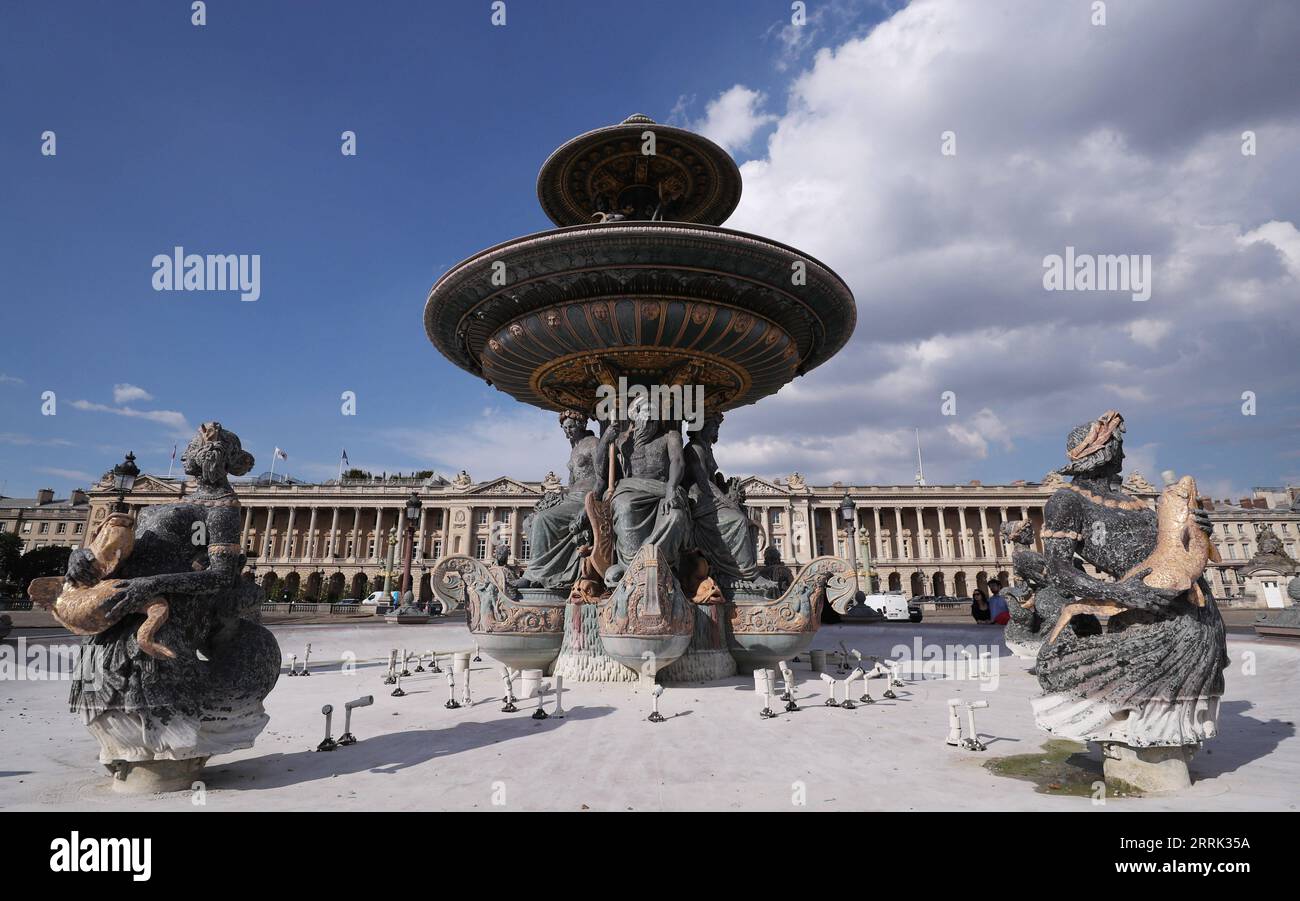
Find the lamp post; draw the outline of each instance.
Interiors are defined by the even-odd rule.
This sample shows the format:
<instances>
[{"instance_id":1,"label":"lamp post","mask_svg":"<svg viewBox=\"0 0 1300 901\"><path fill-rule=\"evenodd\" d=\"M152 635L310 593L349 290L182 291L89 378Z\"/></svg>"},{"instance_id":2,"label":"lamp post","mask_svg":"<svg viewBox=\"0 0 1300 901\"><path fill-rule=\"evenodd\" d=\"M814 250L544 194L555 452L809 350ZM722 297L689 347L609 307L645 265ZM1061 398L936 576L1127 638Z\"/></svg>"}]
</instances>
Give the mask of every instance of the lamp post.
<instances>
[{"instance_id":1,"label":"lamp post","mask_svg":"<svg viewBox=\"0 0 1300 901\"><path fill-rule=\"evenodd\" d=\"M854 595L854 601L856 605L860 591L857 563L857 535L855 510L856 504L846 490L839 508L846 537L845 543L848 547L850 565L853 573Z\"/></svg>"},{"instance_id":2,"label":"lamp post","mask_svg":"<svg viewBox=\"0 0 1300 901\"><path fill-rule=\"evenodd\" d=\"M406 502L405 513L406 518L403 561L403 570L399 592L402 603L406 602L406 594L410 587L411 577L411 567L414 549L414 541L416 526L420 517L422 503L416 492L412 490Z\"/></svg>"},{"instance_id":3,"label":"lamp post","mask_svg":"<svg viewBox=\"0 0 1300 901\"><path fill-rule=\"evenodd\" d=\"M135 458L133 452L127 452L123 462L114 466L112 472L115 487L118 493L118 498L114 505L114 512L128 512L128 508L124 501L124 496L132 490L134 483L140 472L135 463Z\"/></svg>"}]
</instances>

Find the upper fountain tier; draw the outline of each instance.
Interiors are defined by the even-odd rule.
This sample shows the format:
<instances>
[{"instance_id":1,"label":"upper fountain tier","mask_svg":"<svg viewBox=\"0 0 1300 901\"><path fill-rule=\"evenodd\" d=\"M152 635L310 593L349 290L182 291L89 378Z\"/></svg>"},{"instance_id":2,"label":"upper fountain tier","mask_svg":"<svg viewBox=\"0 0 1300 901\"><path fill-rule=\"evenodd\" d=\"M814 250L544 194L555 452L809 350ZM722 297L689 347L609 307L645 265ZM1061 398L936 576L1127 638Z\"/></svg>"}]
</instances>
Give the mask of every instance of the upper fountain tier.
<instances>
[{"instance_id":1,"label":"upper fountain tier","mask_svg":"<svg viewBox=\"0 0 1300 901\"><path fill-rule=\"evenodd\" d=\"M660 220L721 225L740 202L742 179L735 162L722 148L706 138L683 129L658 124L648 117L636 114L617 125L600 128L571 139L555 151L542 166L537 181L538 200L549 218L559 227L591 222L612 214L629 220Z\"/></svg>"},{"instance_id":2,"label":"upper fountain tier","mask_svg":"<svg viewBox=\"0 0 1300 901\"><path fill-rule=\"evenodd\" d=\"M848 287L830 268L791 247L758 236L719 227L740 199L740 174L724 150L698 135L635 115L619 125L590 132L565 144L545 162L538 179L539 200L558 228L508 241L467 258L440 277L428 295L423 318L428 338L448 359L518 400L542 408L595 410L599 387L626 377L630 385L702 385L707 408L723 410L755 402L829 359L845 345L856 324L856 303Z\"/></svg>"}]
</instances>

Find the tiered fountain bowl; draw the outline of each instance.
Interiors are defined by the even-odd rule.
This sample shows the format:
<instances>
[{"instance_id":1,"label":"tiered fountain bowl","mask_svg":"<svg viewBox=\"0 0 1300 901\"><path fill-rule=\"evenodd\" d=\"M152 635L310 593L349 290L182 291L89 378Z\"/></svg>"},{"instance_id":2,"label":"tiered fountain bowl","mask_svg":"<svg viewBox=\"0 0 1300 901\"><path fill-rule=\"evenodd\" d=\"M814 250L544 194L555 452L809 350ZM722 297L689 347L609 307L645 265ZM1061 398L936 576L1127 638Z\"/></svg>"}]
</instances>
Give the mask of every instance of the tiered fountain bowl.
<instances>
[{"instance_id":1,"label":"tiered fountain bowl","mask_svg":"<svg viewBox=\"0 0 1300 901\"><path fill-rule=\"evenodd\" d=\"M620 124L591 131L564 144L544 163L538 178L538 200L557 228L494 245L453 267L436 282L427 299L423 317L428 338L453 363L521 402L545 409L595 411L601 385L702 385L706 410L721 411L753 403L831 358L848 340L856 324L856 306L850 290L834 272L810 256L784 244L719 226L740 202L740 171L724 150L702 136L636 115ZM614 643L653 653L664 667L684 648L680 634L665 635L662 625L648 634L609 634ZM602 619L602 635L613 628Z\"/></svg>"}]
</instances>

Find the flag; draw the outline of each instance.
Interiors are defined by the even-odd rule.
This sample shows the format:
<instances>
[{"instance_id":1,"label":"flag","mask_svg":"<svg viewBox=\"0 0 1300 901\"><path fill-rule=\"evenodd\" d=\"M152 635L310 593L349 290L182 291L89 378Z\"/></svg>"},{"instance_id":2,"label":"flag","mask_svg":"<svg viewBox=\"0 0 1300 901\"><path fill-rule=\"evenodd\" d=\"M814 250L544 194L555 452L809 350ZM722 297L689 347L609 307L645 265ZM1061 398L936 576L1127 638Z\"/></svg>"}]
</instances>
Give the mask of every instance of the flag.
<instances>
[{"instance_id":1,"label":"flag","mask_svg":"<svg viewBox=\"0 0 1300 901\"><path fill-rule=\"evenodd\" d=\"M341 456L342 461L345 465L349 464L348 457L344 448L342 451L342 458Z\"/></svg>"},{"instance_id":2,"label":"flag","mask_svg":"<svg viewBox=\"0 0 1300 901\"><path fill-rule=\"evenodd\" d=\"M176 458L177 445L174 443L173 448L171 455L171 460L174 462Z\"/></svg>"},{"instance_id":3,"label":"flag","mask_svg":"<svg viewBox=\"0 0 1300 901\"><path fill-rule=\"evenodd\" d=\"M285 452L277 446L274 450L274 456L279 459L287 460L287 453Z\"/></svg>"}]
</instances>

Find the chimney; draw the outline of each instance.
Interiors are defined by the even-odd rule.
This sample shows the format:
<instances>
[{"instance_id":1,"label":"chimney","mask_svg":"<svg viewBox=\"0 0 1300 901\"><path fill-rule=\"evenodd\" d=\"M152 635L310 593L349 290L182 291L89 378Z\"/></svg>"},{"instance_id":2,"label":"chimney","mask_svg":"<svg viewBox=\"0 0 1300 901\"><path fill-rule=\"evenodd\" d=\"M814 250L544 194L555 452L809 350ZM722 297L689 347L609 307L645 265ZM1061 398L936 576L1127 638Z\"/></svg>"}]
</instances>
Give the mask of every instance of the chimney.
<instances>
[{"instance_id":1,"label":"chimney","mask_svg":"<svg viewBox=\"0 0 1300 901\"><path fill-rule=\"evenodd\" d=\"M54 498L54 490L47 488L43 488L37 491L36 496L37 505L45 505L51 503Z\"/></svg>"},{"instance_id":2,"label":"chimney","mask_svg":"<svg viewBox=\"0 0 1300 901\"><path fill-rule=\"evenodd\" d=\"M71 505L80 505L88 503L89 499L87 493L83 490L78 488L72 490L70 500Z\"/></svg>"},{"instance_id":3,"label":"chimney","mask_svg":"<svg viewBox=\"0 0 1300 901\"><path fill-rule=\"evenodd\" d=\"M1252 499L1246 498L1241 498L1238 505L1244 509L1250 509L1253 507L1253 503Z\"/></svg>"},{"instance_id":4,"label":"chimney","mask_svg":"<svg viewBox=\"0 0 1300 901\"><path fill-rule=\"evenodd\" d=\"M972 487L981 487L982 483L981 480L970 480L969 485Z\"/></svg>"},{"instance_id":5,"label":"chimney","mask_svg":"<svg viewBox=\"0 0 1300 901\"><path fill-rule=\"evenodd\" d=\"M1200 509L1210 512L1213 512L1215 508L1213 499L1202 497L1198 499L1198 505Z\"/></svg>"}]
</instances>

